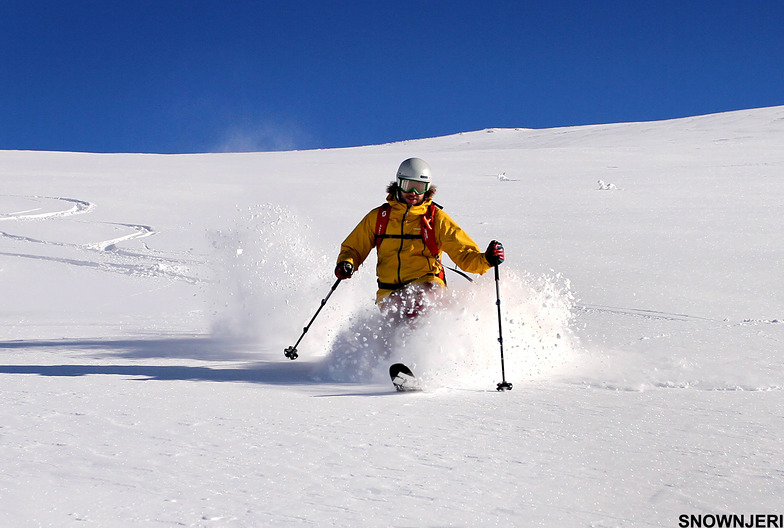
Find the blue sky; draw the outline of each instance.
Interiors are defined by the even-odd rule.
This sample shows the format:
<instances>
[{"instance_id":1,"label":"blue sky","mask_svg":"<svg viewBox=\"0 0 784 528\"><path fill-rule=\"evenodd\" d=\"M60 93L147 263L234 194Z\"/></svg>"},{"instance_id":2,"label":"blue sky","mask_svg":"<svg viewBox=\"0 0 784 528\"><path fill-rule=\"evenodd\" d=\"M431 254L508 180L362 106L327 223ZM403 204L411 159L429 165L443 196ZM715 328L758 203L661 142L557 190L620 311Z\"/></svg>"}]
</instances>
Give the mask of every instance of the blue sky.
<instances>
[{"instance_id":1,"label":"blue sky","mask_svg":"<svg viewBox=\"0 0 784 528\"><path fill-rule=\"evenodd\" d=\"M346 1L0 0L0 149L173 153L324 148L374 144L496 127L541 128L598 123L654 120L784 104L784 3L780 0L744 0L470 1L448 0L391 1L379 0Z\"/></svg>"}]
</instances>

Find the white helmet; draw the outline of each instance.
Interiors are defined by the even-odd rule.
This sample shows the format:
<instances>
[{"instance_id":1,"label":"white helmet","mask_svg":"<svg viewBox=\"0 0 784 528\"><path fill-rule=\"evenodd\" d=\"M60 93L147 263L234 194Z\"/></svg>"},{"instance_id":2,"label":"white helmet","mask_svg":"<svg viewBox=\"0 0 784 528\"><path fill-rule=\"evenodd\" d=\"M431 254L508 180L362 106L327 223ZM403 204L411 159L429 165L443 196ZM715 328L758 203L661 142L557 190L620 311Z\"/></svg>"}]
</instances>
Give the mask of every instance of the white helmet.
<instances>
[{"instance_id":1,"label":"white helmet","mask_svg":"<svg viewBox=\"0 0 784 528\"><path fill-rule=\"evenodd\" d=\"M397 172L397 184L402 189L407 189L411 182L421 182L420 185L424 184L421 188L423 187L425 191L430 187L431 181L431 171L430 167L424 160L417 158L409 158L401 163Z\"/></svg>"}]
</instances>

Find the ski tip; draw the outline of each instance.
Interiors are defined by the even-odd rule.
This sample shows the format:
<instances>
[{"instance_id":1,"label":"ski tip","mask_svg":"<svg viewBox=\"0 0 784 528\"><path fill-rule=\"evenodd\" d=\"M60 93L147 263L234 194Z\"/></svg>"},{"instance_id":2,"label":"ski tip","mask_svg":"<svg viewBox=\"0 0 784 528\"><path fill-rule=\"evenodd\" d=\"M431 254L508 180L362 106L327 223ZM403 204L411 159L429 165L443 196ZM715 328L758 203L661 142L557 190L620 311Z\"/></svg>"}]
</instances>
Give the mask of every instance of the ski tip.
<instances>
[{"instance_id":1,"label":"ski tip","mask_svg":"<svg viewBox=\"0 0 784 528\"><path fill-rule=\"evenodd\" d=\"M395 388L399 392L414 392L423 391L417 379L409 367L401 363L397 363L390 366L389 371L390 377Z\"/></svg>"},{"instance_id":2,"label":"ski tip","mask_svg":"<svg viewBox=\"0 0 784 528\"><path fill-rule=\"evenodd\" d=\"M389 374L391 379L393 380L401 374L401 373L409 376L414 377L413 373L409 367L402 363L395 363L389 367Z\"/></svg>"}]
</instances>

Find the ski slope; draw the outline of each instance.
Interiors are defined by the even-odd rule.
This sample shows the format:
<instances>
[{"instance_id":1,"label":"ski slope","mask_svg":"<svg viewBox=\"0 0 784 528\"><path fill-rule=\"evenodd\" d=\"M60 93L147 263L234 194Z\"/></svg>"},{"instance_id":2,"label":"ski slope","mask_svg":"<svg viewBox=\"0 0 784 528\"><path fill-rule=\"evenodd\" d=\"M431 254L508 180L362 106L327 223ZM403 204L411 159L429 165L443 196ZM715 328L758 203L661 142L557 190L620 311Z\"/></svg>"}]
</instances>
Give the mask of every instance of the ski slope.
<instances>
[{"instance_id":1,"label":"ski slope","mask_svg":"<svg viewBox=\"0 0 784 528\"><path fill-rule=\"evenodd\" d=\"M589 527L678 526L683 516L783 514L784 452L780 439L784 352L784 237L784 106L664 121L545 129L492 129L437 138L345 149L237 154L162 155L0 151L0 483L1 526L580 526ZM374 256L351 279L340 284L302 342L296 362L283 357L330 289L339 244L367 211L381 203L399 162L411 155L425 159L433 169L438 201L482 248L493 238L503 241L508 259L500 268L506 376L515 389L501 394L493 389L501 379L493 273L469 281L449 274L450 292L441 309L412 331L399 331L388 359L378 361L383 324L375 308ZM397 359L413 366L427 391L396 394L385 371Z\"/></svg>"}]
</instances>

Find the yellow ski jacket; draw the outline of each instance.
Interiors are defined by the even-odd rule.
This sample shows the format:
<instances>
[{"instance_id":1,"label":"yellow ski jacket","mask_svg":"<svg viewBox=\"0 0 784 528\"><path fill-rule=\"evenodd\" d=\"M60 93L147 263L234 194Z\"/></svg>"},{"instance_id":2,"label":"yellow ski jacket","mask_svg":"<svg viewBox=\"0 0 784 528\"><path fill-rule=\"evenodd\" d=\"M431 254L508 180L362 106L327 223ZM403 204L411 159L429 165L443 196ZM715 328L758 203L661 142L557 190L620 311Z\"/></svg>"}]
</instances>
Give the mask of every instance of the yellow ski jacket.
<instances>
[{"instance_id":1,"label":"yellow ski jacket","mask_svg":"<svg viewBox=\"0 0 784 528\"><path fill-rule=\"evenodd\" d=\"M427 199L423 204L412 206L398 201L390 195L387 200L391 207L385 234L393 236L382 239L378 249L377 277L379 285L377 300L381 300L398 287L411 282L436 282L445 288L445 283L437 276L444 270L439 258L442 252L446 252L454 263L466 272L483 274L491 268L482 252L473 240L442 210L436 211L433 226L439 254L434 256L421 239L421 221L432 201ZM375 230L379 206L368 213L342 243L337 262L349 261L357 270L375 246ZM412 237L391 238L397 235L417 235Z\"/></svg>"}]
</instances>

